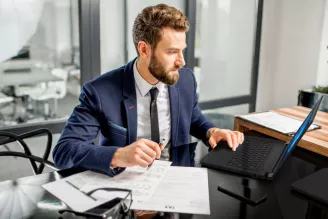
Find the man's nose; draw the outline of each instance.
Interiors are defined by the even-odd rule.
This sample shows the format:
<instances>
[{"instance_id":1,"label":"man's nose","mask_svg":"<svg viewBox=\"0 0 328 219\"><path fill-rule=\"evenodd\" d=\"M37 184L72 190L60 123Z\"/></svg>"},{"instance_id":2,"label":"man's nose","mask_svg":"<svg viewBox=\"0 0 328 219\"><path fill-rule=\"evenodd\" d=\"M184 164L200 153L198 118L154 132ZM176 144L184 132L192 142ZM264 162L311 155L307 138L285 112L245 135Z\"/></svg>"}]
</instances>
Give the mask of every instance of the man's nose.
<instances>
[{"instance_id":1,"label":"man's nose","mask_svg":"<svg viewBox=\"0 0 328 219\"><path fill-rule=\"evenodd\" d=\"M184 56L182 52L179 54L177 61L176 62L176 63L178 66L183 67L185 64Z\"/></svg>"}]
</instances>

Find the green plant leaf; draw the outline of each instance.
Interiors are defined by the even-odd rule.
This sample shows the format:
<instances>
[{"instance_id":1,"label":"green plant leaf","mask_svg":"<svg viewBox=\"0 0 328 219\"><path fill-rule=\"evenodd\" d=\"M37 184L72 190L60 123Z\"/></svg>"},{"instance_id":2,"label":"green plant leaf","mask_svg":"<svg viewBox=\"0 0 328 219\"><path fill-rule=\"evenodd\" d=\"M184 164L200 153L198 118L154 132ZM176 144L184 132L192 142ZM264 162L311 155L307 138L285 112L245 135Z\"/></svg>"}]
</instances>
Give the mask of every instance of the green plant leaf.
<instances>
[{"instance_id":1,"label":"green plant leaf","mask_svg":"<svg viewBox=\"0 0 328 219\"><path fill-rule=\"evenodd\" d=\"M328 86L314 86L313 88L313 92L323 93L328 94Z\"/></svg>"}]
</instances>

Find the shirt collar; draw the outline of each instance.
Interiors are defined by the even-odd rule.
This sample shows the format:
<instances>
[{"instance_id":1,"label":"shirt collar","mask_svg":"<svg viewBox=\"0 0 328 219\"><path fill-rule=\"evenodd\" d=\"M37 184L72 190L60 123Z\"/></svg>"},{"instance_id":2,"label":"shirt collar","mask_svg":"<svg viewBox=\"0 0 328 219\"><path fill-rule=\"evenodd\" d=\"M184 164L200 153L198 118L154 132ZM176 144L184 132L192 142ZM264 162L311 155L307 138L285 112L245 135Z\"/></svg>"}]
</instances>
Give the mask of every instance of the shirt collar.
<instances>
[{"instance_id":1,"label":"shirt collar","mask_svg":"<svg viewBox=\"0 0 328 219\"><path fill-rule=\"evenodd\" d=\"M133 70L135 81L136 84L142 96L144 96L148 93L151 88L156 87L158 88L160 94L164 89L165 87L165 84L161 82L159 82L155 85L153 85L149 84L146 80L142 78L139 72L138 73L136 62L137 64L137 59L136 59L133 66Z\"/></svg>"}]
</instances>

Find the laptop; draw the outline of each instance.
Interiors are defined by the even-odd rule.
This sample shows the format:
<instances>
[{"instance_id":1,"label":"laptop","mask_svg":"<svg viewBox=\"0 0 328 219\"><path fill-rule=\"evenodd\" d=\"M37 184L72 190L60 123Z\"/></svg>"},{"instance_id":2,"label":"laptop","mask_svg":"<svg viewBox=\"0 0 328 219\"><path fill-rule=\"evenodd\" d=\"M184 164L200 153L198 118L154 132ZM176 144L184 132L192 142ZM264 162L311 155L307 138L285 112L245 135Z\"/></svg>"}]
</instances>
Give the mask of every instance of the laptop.
<instances>
[{"instance_id":1,"label":"laptop","mask_svg":"<svg viewBox=\"0 0 328 219\"><path fill-rule=\"evenodd\" d=\"M293 150L312 123L315 117L323 97L323 95L316 103L313 108L295 134L291 140L292 141L286 143L279 140L268 138L263 138L252 136L245 136L244 142L239 146L235 152L231 150L227 143L223 141L218 143L218 145L205 156L201 161L202 166L213 169L246 175L252 178L256 178L272 180L274 175L276 174L283 163Z\"/></svg>"}]
</instances>

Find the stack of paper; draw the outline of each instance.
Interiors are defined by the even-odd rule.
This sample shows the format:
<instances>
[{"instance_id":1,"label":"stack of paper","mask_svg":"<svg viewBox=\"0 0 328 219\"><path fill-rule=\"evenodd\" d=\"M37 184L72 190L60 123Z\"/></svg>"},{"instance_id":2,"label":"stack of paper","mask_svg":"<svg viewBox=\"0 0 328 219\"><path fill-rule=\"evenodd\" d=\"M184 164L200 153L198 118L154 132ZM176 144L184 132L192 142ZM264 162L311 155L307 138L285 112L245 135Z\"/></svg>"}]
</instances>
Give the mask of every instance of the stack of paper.
<instances>
[{"instance_id":1,"label":"stack of paper","mask_svg":"<svg viewBox=\"0 0 328 219\"><path fill-rule=\"evenodd\" d=\"M294 135L301 125L303 121L298 120L293 118L282 115L272 112L265 112L261 113L257 113L245 115L237 116L237 117L268 128L287 135ZM320 126L313 124L308 128L308 131L320 128Z\"/></svg>"},{"instance_id":2,"label":"stack of paper","mask_svg":"<svg viewBox=\"0 0 328 219\"><path fill-rule=\"evenodd\" d=\"M83 212L88 210L116 197L122 198L127 194L120 192L103 192L99 191L93 195L93 199L87 196L82 192L87 192L97 188L105 187L131 189L133 198L131 209L156 211L190 213L199 214L210 214L207 169L201 168L179 167L170 167L171 162L163 161L155 161L150 169L135 167L128 168L121 174L112 178L105 175L89 171L82 172L60 180L43 185L43 187L64 202L71 208L76 211Z\"/></svg>"}]
</instances>

